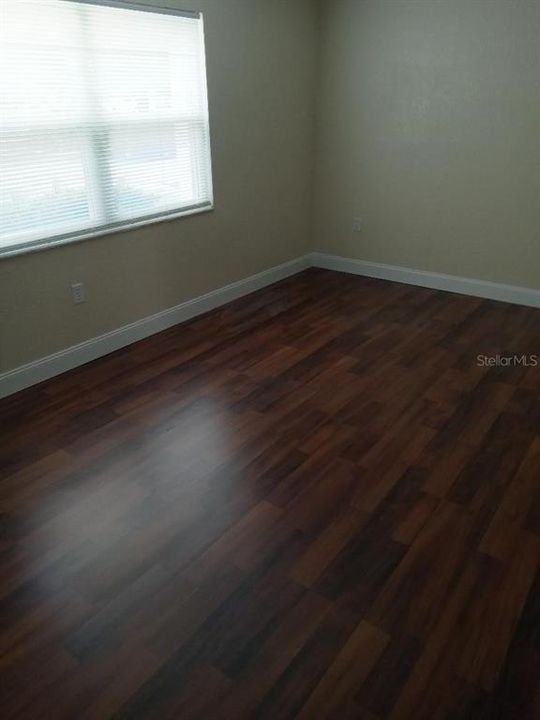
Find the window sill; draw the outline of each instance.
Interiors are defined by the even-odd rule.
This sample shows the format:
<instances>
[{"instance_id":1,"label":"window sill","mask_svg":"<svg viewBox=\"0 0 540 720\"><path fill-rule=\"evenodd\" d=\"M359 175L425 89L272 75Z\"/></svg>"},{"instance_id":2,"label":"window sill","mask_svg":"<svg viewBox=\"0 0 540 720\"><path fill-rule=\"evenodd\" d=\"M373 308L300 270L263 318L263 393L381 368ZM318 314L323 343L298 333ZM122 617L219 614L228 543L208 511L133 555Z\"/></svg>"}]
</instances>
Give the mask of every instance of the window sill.
<instances>
[{"instance_id":1,"label":"window sill","mask_svg":"<svg viewBox=\"0 0 540 720\"><path fill-rule=\"evenodd\" d=\"M50 240L39 241L34 244L23 247L16 247L11 250L7 246L4 250L0 245L0 260L50 249L87 240L129 231L148 226L160 224L164 222L168 222L198 214L207 213L214 210L214 203L210 205L186 210L157 217L148 218L133 222L127 222L123 224L115 226L87 232Z\"/></svg>"}]
</instances>

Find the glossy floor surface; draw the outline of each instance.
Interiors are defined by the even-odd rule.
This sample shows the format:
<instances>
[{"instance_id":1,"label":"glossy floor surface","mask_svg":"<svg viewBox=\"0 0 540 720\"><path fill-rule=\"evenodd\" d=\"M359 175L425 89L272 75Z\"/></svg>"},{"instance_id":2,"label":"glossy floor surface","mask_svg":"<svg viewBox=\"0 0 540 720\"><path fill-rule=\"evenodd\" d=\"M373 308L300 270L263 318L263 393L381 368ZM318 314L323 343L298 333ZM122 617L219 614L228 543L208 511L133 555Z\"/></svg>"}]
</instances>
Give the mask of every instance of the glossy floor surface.
<instances>
[{"instance_id":1,"label":"glossy floor surface","mask_svg":"<svg viewBox=\"0 0 540 720\"><path fill-rule=\"evenodd\" d=\"M534 718L538 714L539 641L540 425L540 367L488 363L480 356L540 354L540 310L311 269L203 317L153 337L2 402L1 494L1 705L3 718L271 719L290 718L383 719Z\"/></svg>"}]
</instances>

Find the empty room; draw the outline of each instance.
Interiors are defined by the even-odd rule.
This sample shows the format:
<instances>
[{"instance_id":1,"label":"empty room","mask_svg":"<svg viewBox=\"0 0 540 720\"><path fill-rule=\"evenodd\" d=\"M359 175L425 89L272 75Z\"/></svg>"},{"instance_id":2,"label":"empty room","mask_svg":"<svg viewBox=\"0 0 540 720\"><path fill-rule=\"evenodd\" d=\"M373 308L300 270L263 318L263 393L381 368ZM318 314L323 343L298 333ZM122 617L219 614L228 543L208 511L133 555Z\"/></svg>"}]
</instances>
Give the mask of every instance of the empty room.
<instances>
[{"instance_id":1,"label":"empty room","mask_svg":"<svg viewBox=\"0 0 540 720\"><path fill-rule=\"evenodd\" d=\"M9 720L539 720L540 703L540 0L0 0L0 713Z\"/></svg>"}]
</instances>

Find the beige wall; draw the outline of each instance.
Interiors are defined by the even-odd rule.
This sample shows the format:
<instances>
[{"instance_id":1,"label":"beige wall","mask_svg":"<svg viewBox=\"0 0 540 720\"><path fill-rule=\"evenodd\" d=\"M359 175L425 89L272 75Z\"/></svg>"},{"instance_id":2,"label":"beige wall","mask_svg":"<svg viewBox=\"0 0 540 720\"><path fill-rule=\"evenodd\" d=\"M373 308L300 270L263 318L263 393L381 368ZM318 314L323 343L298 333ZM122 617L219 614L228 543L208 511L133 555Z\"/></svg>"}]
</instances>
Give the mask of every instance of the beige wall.
<instances>
[{"instance_id":1,"label":"beige wall","mask_svg":"<svg viewBox=\"0 0 540 720\"><path fill-rule=\"evenodd\" d=\"M213 212L0 261L0 371L12 368L172 306L190 298L306 253L307 249L313 149L314 58L316 50L316 6L308 0L155 0L155 5L199 9L204 11L215 203ZM71 302L69 285L74 279L85 282L88 303L75 306Z\"/></svg>"},{"instance_id":2,"label":"beige wall","mask_svg":"<svg viewBox=\"0 0 540 720\"><path fill-rule=\"evenodd\" d=\"M328 0L322 2L322 48L317 176L313 233L317 250L349 257L535 288L540 288L540 0ZM363 232L352 233L352 218L363 217Z\"/></svg>"},{"instance_id":3,"label":"beige wall","mask_svg":"<svg viewBox=\"0 0 540 720\"><path fill-rule=\"evenodd\" d=\"M312 0L153 0L157 4L204 10L205 20L210 112L216 208L214 212L0 261L0 370L9 369L121 326L314 249L350 257L536 288L540 288L540 0L320 0L321 16ZM68 285L76 279L85 282L88 302L74 307ZM352 218L361 216L363 231L352 233ZM315 109L317 114L317 154L312 143ZM316 184L312 194L314 157Z\"/></svg>"}]
</instances>

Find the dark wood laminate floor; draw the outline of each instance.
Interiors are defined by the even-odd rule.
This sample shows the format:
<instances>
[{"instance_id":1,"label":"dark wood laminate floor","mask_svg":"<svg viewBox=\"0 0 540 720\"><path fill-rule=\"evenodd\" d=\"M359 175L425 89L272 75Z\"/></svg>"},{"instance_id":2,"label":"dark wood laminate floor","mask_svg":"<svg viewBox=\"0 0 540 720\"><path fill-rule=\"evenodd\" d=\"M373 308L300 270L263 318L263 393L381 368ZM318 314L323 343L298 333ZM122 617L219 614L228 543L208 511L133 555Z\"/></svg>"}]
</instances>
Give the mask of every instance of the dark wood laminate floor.
<instances>
[{"instance_id":1,"label":"dark wood laminate floor","mask_svg":"<svg viewBox=\"0 0 540 720\"><path fill-rule=\"evenodd\" d=\"M534 718L538 711L540 586L536 580L540 543L540 367L478 367L477 355L540 353L540 310L312 269L194 321L172 329L2 402L1 493L3 535L0 548L2 717L7 718L279 719Z\"/></svg>"}]
</instances>

